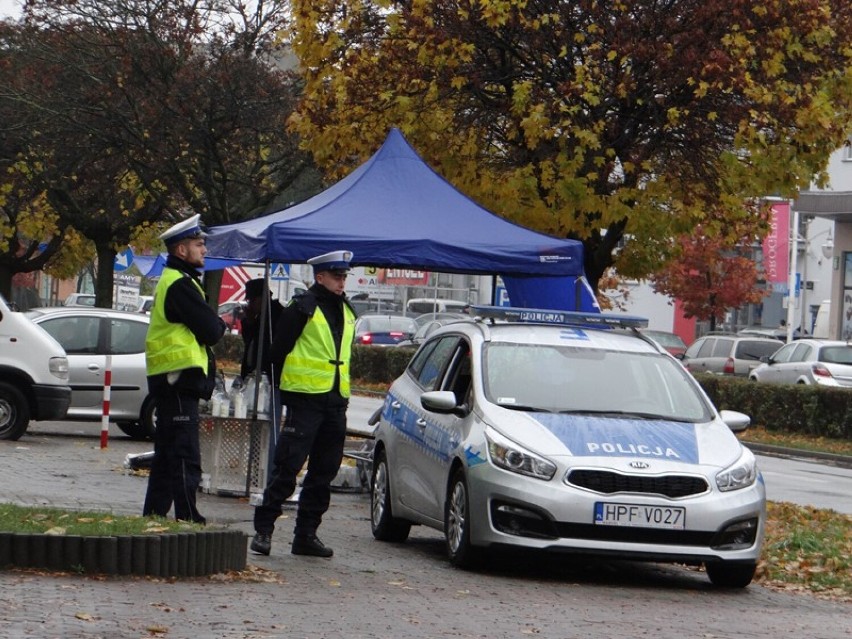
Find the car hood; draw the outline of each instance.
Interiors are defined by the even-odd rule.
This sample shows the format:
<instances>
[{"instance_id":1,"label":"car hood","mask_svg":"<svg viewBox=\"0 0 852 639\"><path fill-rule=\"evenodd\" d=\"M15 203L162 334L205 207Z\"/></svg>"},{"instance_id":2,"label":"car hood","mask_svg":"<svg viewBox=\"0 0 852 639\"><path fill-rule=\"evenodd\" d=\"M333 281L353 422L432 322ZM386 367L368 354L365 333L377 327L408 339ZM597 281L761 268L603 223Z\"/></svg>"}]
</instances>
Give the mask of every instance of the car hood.
<instances>
[{"instance_id":1,"label":"car hood","mask_svg":"<svg viewBox=\"0 0 852 639\"><path fill-rule=\"evenodd\" d=\"M718 417L708 422L698 423L578 414L529 413L496 407L485 416L485 421L504 435L540 454L550 457L568 456L582 458L590 463L599 463L603 459L609 459L618 465L618 461L644 459L691 465L707 465L723 468L735 461L741 453L742 446L730 429Z\"/></svg>"}]
</instances>

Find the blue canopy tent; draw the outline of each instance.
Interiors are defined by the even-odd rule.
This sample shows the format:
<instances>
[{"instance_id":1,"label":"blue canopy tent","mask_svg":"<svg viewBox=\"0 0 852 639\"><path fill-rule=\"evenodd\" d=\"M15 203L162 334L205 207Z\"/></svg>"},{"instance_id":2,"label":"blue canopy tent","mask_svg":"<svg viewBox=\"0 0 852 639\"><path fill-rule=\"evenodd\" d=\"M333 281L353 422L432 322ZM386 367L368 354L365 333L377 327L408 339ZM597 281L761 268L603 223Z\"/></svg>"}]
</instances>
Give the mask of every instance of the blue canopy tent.
<instances>
[{"instance_id":1,"label":"blue canopy tent","mask_svg":"<svg viewBox=\"0 0 852 639\"><path fill-rule=\"evenodd\" d=\"M135 255L133 262L143 277L154 278L160 276L164 267L166 262L167 254L162 253L157 255ZM230 259L206 258L205 263L204 270L219 270L242 264L245 261L241 259Z\"/></svg>"},{"instance_id":2,"label":"blue canopy tent","mask_svg":"<svg viewBox=\"0 0 852 639\"><path fill-rule=\"evenodd\" d=\"M248 221L211 228L207 241L209 256L255 262L303 263L313 256L337 249L353 250L353 265L409 268L430 271L502 275L513 304L543 301L535 306L579 311L577 304L576 283L583 274L582 243L538 233L497 216L470 199L432 170L394 127L379 150L352 173L323 192L295 206ZM583 303L583 310L591 310L593 298Z\"/></svg>"}]
</instances>

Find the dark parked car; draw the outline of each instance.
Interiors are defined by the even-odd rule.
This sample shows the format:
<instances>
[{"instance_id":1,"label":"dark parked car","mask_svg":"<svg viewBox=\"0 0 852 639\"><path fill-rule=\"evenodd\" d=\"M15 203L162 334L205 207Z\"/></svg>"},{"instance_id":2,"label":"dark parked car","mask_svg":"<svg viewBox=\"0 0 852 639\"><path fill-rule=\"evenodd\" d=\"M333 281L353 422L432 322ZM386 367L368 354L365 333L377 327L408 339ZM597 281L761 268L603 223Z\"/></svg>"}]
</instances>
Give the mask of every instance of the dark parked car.
<instances>
[{"instance_id":1,"label":"dark parked car","mask_svg":"<svg viewBox=\"0 0 852 639\"><path fill-rule=\"evenodd\" d=\"M400 342L411 338L417 332L417 325L412 318L397 314L364 314L357 319L355 327L355 344L366 345L395 346Z\"/></svg>"},{"instance_id":2,"label":"dark parked car","mask_svg":"<svg viewBox=\"0 0 852 639\"><path fill-rule=\"evenodd\" d=\"M687 345L680 337L674 333L665 331L647 329L643 329L641 332L655 341L664 348L671 354L676 357L681 358L687 350Z\"/></svg>"}]
</instances>

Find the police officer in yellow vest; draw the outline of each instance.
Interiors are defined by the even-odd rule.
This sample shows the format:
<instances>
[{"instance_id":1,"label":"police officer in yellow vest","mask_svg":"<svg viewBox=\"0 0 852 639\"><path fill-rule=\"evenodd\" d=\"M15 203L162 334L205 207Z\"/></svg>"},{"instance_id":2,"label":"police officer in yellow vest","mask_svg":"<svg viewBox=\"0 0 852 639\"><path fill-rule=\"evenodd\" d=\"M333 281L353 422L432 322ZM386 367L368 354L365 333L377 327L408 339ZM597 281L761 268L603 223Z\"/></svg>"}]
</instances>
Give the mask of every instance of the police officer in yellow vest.
<instances>
[{"instance_id":1,"label":"police officer in yellow vest","mask_svg":"<svg viewBox=\"0 0 852 639\"><path fill-rule=\"evenodd\" d=\"M225 323L208 304L198 270L203 268L206 254L205 234L199 223L199 214L171 227L160 236L164 241L168 252L167 261L155 291L146 343L146 358L149 392L156 397L157 421L154 455L143 510L144 515L167 516L172 506L177 520L205 523L205 519L196 509L196 493L201 480L201 465L199 439L199 399L211 397L215 379L215 364L211 349L223 336L227 328Z\"/></svg>"},{"instance_id":2,"label":"police officer in yellow vest","mask_svg":"<svg viewBox=\"0 0 852 639\"><path fill-rule=\"evenodd\" d=\"M316 533L330 502L330 485L338 471L342 460L346 428L346 413L350 391L350 361L356 315L343 291L352 256L351 251L335 251L307 260L313 266L315 281L308 291L292 300L277 322L270 351L271 363L281 390L281 400L287 411L275 452L274 466L265 490L262 504L256 507L254 519L255 535L251 544L251 551L266 555L270 553L275 521L281 514L284 501L294 492L298 474L307 460L307 471L302 482L291 553L331 558L333 550L320 541Z\"/></svg>"}]
</instances>

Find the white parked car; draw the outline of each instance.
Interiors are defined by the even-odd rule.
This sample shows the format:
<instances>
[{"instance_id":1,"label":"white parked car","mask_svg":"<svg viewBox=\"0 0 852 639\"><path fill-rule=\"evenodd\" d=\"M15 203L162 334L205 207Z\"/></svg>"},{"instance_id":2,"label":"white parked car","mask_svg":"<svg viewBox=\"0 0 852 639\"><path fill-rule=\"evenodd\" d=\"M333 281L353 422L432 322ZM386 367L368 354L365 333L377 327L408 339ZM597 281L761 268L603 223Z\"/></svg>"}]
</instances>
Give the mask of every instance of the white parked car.
<instances>
[{"instance_id":1,"label":"white parked car","mask_svg":"<svg viewBox=\"0 0 852 639\"><path fill-rule=\"evenodd\" d=\"M852 387L852 344L842 341L815 339L802 339L790 343L782 347L762 364L750 372L749 379L762 383L781 384L809 384L839 387Z\"/></svg>"},{"instance_id":2,"label":"white parked car","mask_svg":"<svg viewBox=\"0 0 852 639\"><path fill-rule=\"evenodd\" d=\"M71 402L65 420L102 420L107 354L111 355L110 421L116 423L121 430L134 439L152 438L156 428L154 400L148 394L145 355L145 342L149 321L149 315L134 312L82 306L34 308L25 314L59 342L67 354L71 391Z\"/></svg>"},{"instance_id":3,"label":"white parked car","mask_svg":"<svg viewBox=\"0 0 852 639\"><path fill-rule=\"evenodd\" d=\"M750 418L734 411L717 412L697 382L667 351L635 329L615 328L614 323L644 325L646 321L622 316L474 306L471 321L447 324L433 332L416 352L405 372L392 384L381 409L375 436L371 494L371 527L377 540L405 541L413 523L444 530L449 561L462 567L475 566L492 548L509 547L606 555L643 560L704 564L710 580L718 586L743 587L752 581L762 544L766 514L764 485L752 452L742 446L732 431L746 429Z\"/></svg>"}]
</instances>

